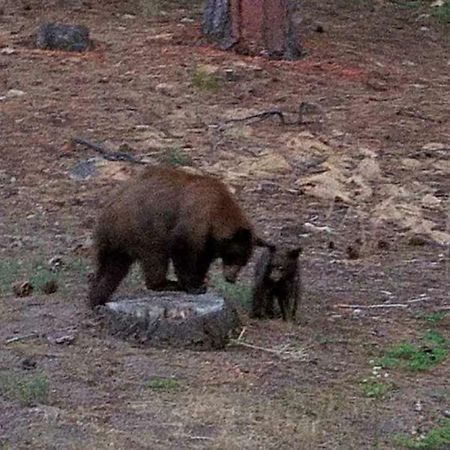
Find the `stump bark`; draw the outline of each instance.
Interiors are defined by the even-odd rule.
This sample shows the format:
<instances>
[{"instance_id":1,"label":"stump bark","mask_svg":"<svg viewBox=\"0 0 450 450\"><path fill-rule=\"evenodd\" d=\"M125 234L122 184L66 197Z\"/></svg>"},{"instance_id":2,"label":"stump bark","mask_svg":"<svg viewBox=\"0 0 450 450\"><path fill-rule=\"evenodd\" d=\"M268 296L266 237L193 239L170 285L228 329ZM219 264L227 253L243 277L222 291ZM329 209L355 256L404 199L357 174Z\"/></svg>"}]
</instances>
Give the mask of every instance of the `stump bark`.
<instances>
[{"instance_id":1,"label":"stump bark","mask_svg":"<svg viewBox=\"0 0 450 450\"><path fill-rule=\"evenodd\" d=\"M255 55L266 55L271 58L292 60L300 58L304 53L299 40L299 32L293 0L208 0L203 11L202 29L203 35L223 49L228 49L232 48L241 53Z\"/></svg>"},{"instance_id":2,"label":"stump bark","mask_svg":"<svg viewBox=\"0 0 450 450\"><path fill-rule=\"evenodd\" d=\"M239 318L236 310L231 304L215 294L191 295L180 292L158 292L144 297L134 298L124 298L108 303L102 308L102 312L106 326L110 333L116 336L145 345L161 347L168 346L203 350L220 349L225 347L232 331L240 325Z\"/></svg>"}]
</instances>

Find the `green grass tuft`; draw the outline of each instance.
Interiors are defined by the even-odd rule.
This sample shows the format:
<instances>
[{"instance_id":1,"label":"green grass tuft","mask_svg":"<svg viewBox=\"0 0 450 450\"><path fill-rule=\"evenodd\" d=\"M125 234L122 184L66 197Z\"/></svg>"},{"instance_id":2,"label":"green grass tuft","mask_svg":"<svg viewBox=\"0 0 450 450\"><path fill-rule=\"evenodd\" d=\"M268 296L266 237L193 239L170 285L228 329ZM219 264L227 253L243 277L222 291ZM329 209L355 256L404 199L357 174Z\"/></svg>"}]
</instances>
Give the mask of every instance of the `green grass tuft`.
<instances>
[{"instance_id":1,"label":"green grass tuft","mask_svg":"<svg viewBox=\"0 0 450 450\"><path fill-rule=\"evenodd\" d=\"M181 150L177 148L170 149L165 155L164 159L166 163L173 167L184 166L192 166L193 164L191 157L187 154Z\"/></svg>"},{"instance_id":2,"label":"green grass tuft","mask_svg":"<svg viewBox=\"0 0 450 450\"><path fill-rule=\"evenodd\" d=\"M450 1L445 1L441 6L437 6L433 8L433 15L437 20L439 22L445 24L450 24Z\"/></svg>"},{"instance_id":3,"label":"green grass tuft","mask_svg":"<svg viewBox=\"0 0 450 450\"><path fill-rule=\"evenodd\" d=\"M423 371L429 369L445 360L449 343L445 338L436 331L430 330L424 336L421 341L421 345L416 345L406 342L395 345L385 352L378 362L384 368L391 368L398 367L408 369L414 371Z\"/></svg>"},{"instance_id":4,"label":"green grass tuft","mask_svg":"<svg viewBox=\"0 0 450 450\"><path fill-rule=\"evenodd\" d=\"M12 400L17 400L24 406L32 406L38 404L44 404L48 403L49 387L49 381L45 375L39 375L29 378L18 378L15 374L8 373L4 374L0 374L0 394L6 398Z\"/></svg>"},{"instance_id":5,"label":"green grass tuft","mask_svg":"<svg viewBox=\"0 0 450 450\"><path fill-rule=\"evenodd\" d=\"M209 285L216 291L225 298L229 300L240 304L249 310L251 308L252 298L252 287L246 284L236 283L234 284L226 282L222 277L218 275L214 275L211 279Z\"/></svg>"},{"instance_id":6,"label":"green grass tuft","mask_svg":"<svg viewBox=\"0 0 450 450\"><path fill-rule=\"evenodd\" d=\"M172 378L165 378L155 377L150 379L145 383L145 387L149 389L160 391L172 391L180 388L181 384L179 380Z\"/></svg>"},{"instance_id":7,"label":"green grass tuft","mask_svg":"<svg viewBox=\"0 0 450 450\"><path fill-rule=\"evenodd\" d=\"M395 443L398 447L419 450L442 450L450 448L450 419L446 419L442 425L431 430L423 436L418 438L412 438L408 436L397 436L395 439Z\"/></svg>"},{"instance_id":8,"label":"green grass tuft","mask_svg":"<svg viewBox=\"0 0 450 450\"><path fill-rule=\"evenodd\" d=\"M371 398L380 398L384 397L387 392L389 391L390 387L388 384L378 381L374 379L370 379L362 382L361 385L364 396Z\"/></svg>"},{"instance_id":9,"label":"green grass tuft","mask_svg":"<svg viewBox=\"0 0 450 450\"><path fill-rule=\"evenodd\" d=\"M216 75L207 72L197 67L192 74L192 82L193 86L200 90L208 91L212 91L214 92L219 90L220 86L219 80Z\"/></svg>"}]
</instances>

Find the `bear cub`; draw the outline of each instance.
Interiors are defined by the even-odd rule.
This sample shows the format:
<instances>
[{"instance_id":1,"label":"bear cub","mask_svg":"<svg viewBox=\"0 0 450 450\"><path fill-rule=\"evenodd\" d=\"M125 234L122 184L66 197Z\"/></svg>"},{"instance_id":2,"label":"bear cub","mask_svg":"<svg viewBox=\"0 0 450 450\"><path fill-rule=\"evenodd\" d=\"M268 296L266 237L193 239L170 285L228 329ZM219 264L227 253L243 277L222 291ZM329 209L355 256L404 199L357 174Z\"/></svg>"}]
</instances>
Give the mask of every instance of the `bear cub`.
<instances>
[{"instance_id":1,"label":"bear cub","mask_svg":"<svg viewBox=\"0 0 450 450\"><path fill-rule=\"evenodd\" d=\"M280 248L272 246L264 250L255 267L255 277L252 300L252 309L251 316L254 318L274 318L274 300L277 299L281 314L284 321L290 320L295 321L297 310L301 294L301 285L300 274L299 255L302 251L300 247L292 248Z\"/></svg>"}]
</instances>

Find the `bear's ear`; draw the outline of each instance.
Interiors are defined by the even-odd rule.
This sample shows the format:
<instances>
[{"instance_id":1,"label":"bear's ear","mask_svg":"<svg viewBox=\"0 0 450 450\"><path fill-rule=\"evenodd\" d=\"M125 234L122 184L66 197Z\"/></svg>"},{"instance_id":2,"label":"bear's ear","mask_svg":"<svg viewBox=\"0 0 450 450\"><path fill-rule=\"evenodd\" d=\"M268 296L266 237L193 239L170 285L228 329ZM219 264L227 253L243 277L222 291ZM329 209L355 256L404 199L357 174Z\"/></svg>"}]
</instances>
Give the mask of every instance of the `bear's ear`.
<instances>
[{"instance_id":1,"label":"bear's ear","mask_svg":"<svg viewBox=\"0 0 450 450\"><path fill-rule=\"evenodd\" d=\"M273 251L275 250L275 245L263 239L258 236L257 235L254 239L254 244L257 246L262 247L266 247Z\"/></svg>"},{"instance_id":2,"label":"bear's ear","mask_svg":"<svg viewBox=\"0 0 450 450\"><path fill-rule=\"evenodd\" d=\"M297 247L295 248L290 250L288 253L289 258L294 259L298 258L299 254L302 252L302 248L301 247Z\"/></svg>"}]
</instances>

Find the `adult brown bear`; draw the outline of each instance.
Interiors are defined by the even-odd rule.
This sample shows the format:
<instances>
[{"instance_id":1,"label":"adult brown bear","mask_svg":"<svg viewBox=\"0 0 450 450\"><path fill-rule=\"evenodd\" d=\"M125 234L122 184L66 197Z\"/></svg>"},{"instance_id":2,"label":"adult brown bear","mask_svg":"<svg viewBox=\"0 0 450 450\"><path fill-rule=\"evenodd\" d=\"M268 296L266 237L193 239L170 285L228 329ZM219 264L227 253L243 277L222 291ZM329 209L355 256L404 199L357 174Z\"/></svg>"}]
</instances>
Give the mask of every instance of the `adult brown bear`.
<instances>
[{"instance_id":1,"label":"adult brown bear","mask_svg":"<svg viewBox=\"0 0 450 450\"><path fill-rule=\"evenodd\" d=\"M207 272L214 259L221 258L223 263L223 274L227 281L234 282L240 270L249 260L254 245L267 245L256 236L252 225L223 183L211 176L193 174L179 169L153 167L144 170L142 174L125 186L104 210L99 219L94 238L97 263L97 270L90 287L89 302L92 308L106 303L128 272L132 263L138 260L142 267L147 288L156 290L181 289L191 293L203 293L206 289L204 283ZM178 283L166 279L170 259L173 263Z\"/></svg>"}]
</instances>

